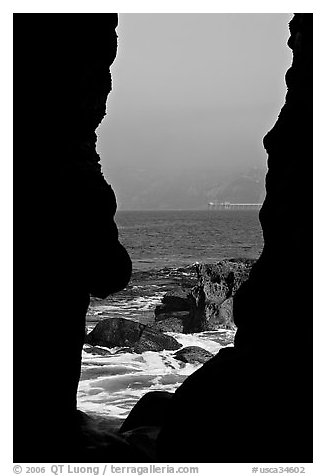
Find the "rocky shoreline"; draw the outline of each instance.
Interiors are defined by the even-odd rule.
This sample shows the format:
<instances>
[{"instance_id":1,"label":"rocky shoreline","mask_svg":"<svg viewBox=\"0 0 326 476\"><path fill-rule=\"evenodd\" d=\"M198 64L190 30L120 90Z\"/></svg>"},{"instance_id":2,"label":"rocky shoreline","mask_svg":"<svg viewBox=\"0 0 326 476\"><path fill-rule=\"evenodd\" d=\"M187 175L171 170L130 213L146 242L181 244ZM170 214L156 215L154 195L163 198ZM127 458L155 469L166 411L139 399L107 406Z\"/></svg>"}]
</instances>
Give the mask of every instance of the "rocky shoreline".
<instances>
[{"instance_id":1,"label":"rocky shoreline","mask_svg":"<svg viewBox=\"0 0 326 476\"><path fill-rule=\"evenodd\" d=\"M158 352L164 350L177 351L173 356L178 360L185 362L191 362L204 363L214 355L200 347L195 346L183 347L170 333L190 334L221 329L236 329L233 318L233 298L240 287L248 278L255 260L241 259L221 260L214 264L197 263L194 265L198 283L185 282L172 291L167 292L154 310L154 321L146 325L133 320L120 317L111 317L100 320L90 332L86 333L84 350L89 353L103 355L111 353L109 349L116 348L121 352L131 352L140 353L148 351Z\"/></svg>"}]
</instances>

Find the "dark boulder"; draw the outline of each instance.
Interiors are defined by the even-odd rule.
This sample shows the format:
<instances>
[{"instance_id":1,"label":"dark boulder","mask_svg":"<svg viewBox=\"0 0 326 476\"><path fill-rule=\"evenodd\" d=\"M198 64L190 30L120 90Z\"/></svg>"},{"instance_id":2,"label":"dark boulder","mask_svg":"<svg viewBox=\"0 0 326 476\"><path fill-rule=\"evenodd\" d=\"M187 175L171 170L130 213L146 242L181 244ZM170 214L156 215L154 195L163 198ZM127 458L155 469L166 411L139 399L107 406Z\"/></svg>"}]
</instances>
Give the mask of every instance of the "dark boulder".
<instances>
[{"instance_id":1,"label":"dark boulder","mask_svg":"<svg viewBox=\"0 0 326 476\"><path fill-rule=\"evenodd\" d=\"M200 347L196 346L191 346L181 349L174 354L174 358L185 363L197 364L198 363L204 363L213 357L213 354L212 354L208 351Z\"/></svg>"},{"instance_id":2,"label":"dark boulder","mask_svg":"<svg viewBox=\"0 0 326 476\"><path fill-rule=\"evenodd\" d=\"M147 351L176 350L183 346L176 340L172 337L167 335L162 332L159 332L153 329L148 326L146 326L139 340L135 345L133 349L135 352L140 353Z\"/></svg>"},{"instance_id":3,"label":"dark boulder","mask_svg":"<svg viewBox=\"0 0 326 476\"><path fill-rule=\"evenodd\" d=\"M155 316L158 316L159 314L178 311L189 311L190 307L190 303L188 297L189 291L181 289L180 290L176 290L169 292L164 296L162 300L162 304L157 306L155 310Z\"/></svg>"},{"instance_id":4,"label":"dark boulder","mask_svg":"<svg viewBox=\"0 0 326 476\"><path fill-rule=\"evenodd\" d=\"M190 311L177 311L173 312L158 314L155 318L155 323L150 325L151 328L159 331L168 332L177 332L182 333L186 332L189 320L190 315Z\"/></svg>"},{"instance_id":5,"label":"dark boulder","mask_svg":"<svg viewBox=\"0 0 326 476\"><path fill-rule=\"evenodd\" d=\"M167 319L155 322L155 323L150 325L151 329L161 332L170 332L183 333L184 331L184 324L182 319L177 317L169 317Z\"/></svg>"},{"instance_id":6,"label":"dark boulder","mask_svg":"<svg viewBox=\"0 0 326 476\"><path fill-rule=\"evenodd\" d=\"M85 337L85 342L93 346L116 347L133 347L138 342L145 327L144 325L134 321L122 318L110 318L100 321L90 333Z\"/></svg>"},{"instance_id":7,"label":"dark boulder","mask_svg":"<svg viewBox=\"0 0 326 476\"><path fill-rule=\"evenodd\" d=\"M92 331L86 336L85 343L94 346L85 352L92 352L92 350L98 353L95 349L99 349L95 346L114 347L126 347L135 352L140 353L148 351L177 350L182 346L172 337L165 334L161 331L128 319L120 318L109 318L100 321Z\"/></svg>"},{"instance_id":8,"label":"dark boulder","mask_svg":"<svg viewBox=\"0 0 326 476\"><path fill-rule=\"evenodd\" d=\"M161 427L168 415L170 408L170 404L173 394L165 391L150 391L140 398L140 399L132 409L127 418L123 423L118 433L122 433L142 427Z\"/></svg>"},{"instance_id":9,"label":"dark boulder","mask_svg":"<svg viewBox=\"0 0 326 476\"><path fill-rule=\"evenodd\" d=\"M171 311L169 312L161 313L156 316L155 318L155 322L157 322L164 321L169 319L174 318L182 320L189 318L189 311Z\"/></svg>"}]
</instances>

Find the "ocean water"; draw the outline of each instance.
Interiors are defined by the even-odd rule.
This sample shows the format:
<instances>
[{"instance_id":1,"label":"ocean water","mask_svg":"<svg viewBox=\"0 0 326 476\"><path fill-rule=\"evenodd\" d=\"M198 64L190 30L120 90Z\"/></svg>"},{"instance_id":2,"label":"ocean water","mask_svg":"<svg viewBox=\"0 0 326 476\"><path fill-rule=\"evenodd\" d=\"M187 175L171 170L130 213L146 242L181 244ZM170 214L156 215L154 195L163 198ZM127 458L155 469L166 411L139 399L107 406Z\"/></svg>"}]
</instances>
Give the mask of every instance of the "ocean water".
<instances>
[{"instance_id":1,"label":"ocean water","mask_svg":"<svg viewBox=\"0 0 326 476\"><path fill-rule=\"evenodd\" d=\"M132 257L135 270L157 269L183 267L198 261L213 262L227 258L257 258L262 248L263 240L257 210L204 210L200 211L163 211L119 212L116 219L120 234L120 240L128 250Z\"/></svg>"},{"instance_id":2,"label":"ocean water","mask_svg":"<svg viewBox=\"0 0 326 476\"><path fill-rule=\"evenodd\" d=\"M131 280L126 289L103 300L92 298L86 319L86 325L90 331L100 319L113 317L121 317L148 324L154 320L154 309L166 292L181 286L190 287L196 283L194 262L212 263L229 258L258 258L263 246L263 240L257 210L206 210L204 211L122 211L117 213L116 218L121 243L126 247L133 261L133 272ZM150 352L135 354L119 349L104 349L103 355L95 355L87 352L89 346L85 345L82 357L82 370L78 394L78 407L84 411L122 421L142 395L152 390L164 390L172 392L182 383L185 378L201 366L186 364L173 359L174 351ZM220 330L187 335L170 333L184 346L197 345L215 354L223 347L233 345L234 331Z\"/></svg>"}]
</instances>

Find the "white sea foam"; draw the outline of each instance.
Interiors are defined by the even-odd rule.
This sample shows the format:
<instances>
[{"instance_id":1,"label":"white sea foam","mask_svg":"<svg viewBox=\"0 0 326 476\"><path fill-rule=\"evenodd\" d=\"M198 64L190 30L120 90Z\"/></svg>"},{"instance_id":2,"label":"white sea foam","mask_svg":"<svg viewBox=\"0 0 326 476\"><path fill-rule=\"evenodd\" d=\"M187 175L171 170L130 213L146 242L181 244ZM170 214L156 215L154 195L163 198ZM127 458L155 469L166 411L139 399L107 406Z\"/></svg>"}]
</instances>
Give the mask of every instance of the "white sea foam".
<instances>
[{"instance_id":1,"label":"white sea foam","mask_svg":"<svg viewBox=\"0 0 326 476\"><path fill-rule=\"evenodd\" d=\"M78 399L80 408L86 411L98 412L113 417L124 418L142 395L151 390L159 390L174 391L184 378L192 372L191 368L180 369L181 364L172 358L172 352L165 351L161 352L145 352L141 355L128 353L105 356L95 356L83 352L84 372L86 367L90 378L82 379L79 386ZM107 376L98 375L96 371L99 365L107 371ZM124 373L120 372L121 367L125 368ZM119 374L115 374L115 369L119 369ZM93 369L93 376L89 371Z\"/></svg>"},{"instance_id":2,"label":"white sea foam","mask_svg":"<svg viewBox=\"0 0 326 476\"><path fill-rule=\"evenodd\" d=\"M201 366L201 364L195 365L178 361L173 357L174 351L150 352L150 351L138 354L128 352L118 353L119 348L110 349L110 355L95 355L83 352L83 358L82 375L78 393L78 400L79 408L85 411L99 413L110 417L125 418L138 400L148 391L159 390L174 392L184 380L188 376ZM231 338L234 333L222 330L221 331L205 332L194 334L186 334L168 333L173 336L184 346L199 346L215 354L222 348L222 344L217 341L219 336L227 336Z\"/></svg>"},{"instance_id":3,"label":"white sea foam","mask_svg":"<svg viewBox=\"0 0 326 476\"><path fill-rule=\"evenodd\" d=\"M187 334L182 334L169 332L168 334L175 338L180 343L185 347L192 346L197 346L202 348L214 354L218 352L222 346L221 344L208 338L205 338L205 334L204 336L203 333Z\"/></svg>"},{"instance_id":4,"label":"white sea foam","mask_svg":"<svg viewBox=\"0 0 326 476\"><path fill-rule=\"evenodd\" d=\"M183 282L187 283L189 278L196 279L195 265L203 262L212 263L225 258L237 257L240 253L249 258L258 257L262 246L262 238L257 214L244 213L226 214L217 212L209 215L201 212L157 212L149 214L141 212L122 212L118 215L122 241L130 252L133 260L134 271L131 283L124 291L102 301L92 300L87 326L91 329L98 319L109 317L122 317L146 323L154 317L154 308L161 300L166 291L174 289ZM87 411L124 418L141 396L151 390L164 390L173 392L187 376L200 367L200 365L185 364L173 358L174 351L146 352L140 355L124 351L120 348L114 348L104 355L95 355L83 352L82 373L78 396L79 407ZM215 354L224 346L230 346L234 332L222 330L188 335L171 333L183 346L199 346ZM240 251L241 245L252 244L251 251ZM192 234L192 240L185 240L183 230ZM144 250L144 236L149 246ZM220 236L216 237L216 226L220 231ZM165 230L169 227L171 232L167 235ZM198 226L194 226L194 220L198 220Z\"/></svg>"},{"instance_id":5,"label":"white sea foam","mask_svg":"<svg viewBox=\"0 0 326 476\"><path fill-rule=\"evenodd\" d=\"M160 303L163 296L164 296L165 292L161 291L156 293L152 296L139 296L135 298L131 299L117 299L109 304L105 303L97 304L93 304L92 308L93 314L106 313L114 312L118 312L122 313L126 311L132 312L133 310L144 311L154 309L156 305Z\"/></svg>"}]
</instances>

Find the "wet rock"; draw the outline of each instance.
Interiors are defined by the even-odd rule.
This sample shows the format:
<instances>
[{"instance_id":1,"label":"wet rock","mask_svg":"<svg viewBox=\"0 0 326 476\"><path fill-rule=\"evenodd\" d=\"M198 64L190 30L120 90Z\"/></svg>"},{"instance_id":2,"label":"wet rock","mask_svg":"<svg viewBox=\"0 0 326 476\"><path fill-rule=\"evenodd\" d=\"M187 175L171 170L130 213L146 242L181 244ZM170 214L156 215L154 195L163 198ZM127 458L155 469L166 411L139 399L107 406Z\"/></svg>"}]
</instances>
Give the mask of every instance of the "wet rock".
<instances>
[{"instance_id":1,"label":"wet rock","mask_svg":"<svg viewBox=\"0 0 326 476\"><path fill-rule=\"evenodd\" d=\"M190 313L188 312L190 311L169 311L171 312L162 313L158 314L155 318L156 323L157 322L170 319L173 318L180 319L180 320L189 318Z\"/></svg>"},{"instance_id":2,"label":"wet rock","mask_svg":"<svg viewBox=\"0 0 326 476\"><path fill-rule=\"evenodd\" d=\"M157 306L155 310L155 317L163 313L166 313L180 311L189 311L190 307L190 303L188 297L189 291L181 289L169 292L164 296L162 300L162 304Z\"/></svg>"},{"instance_id":3,"label":"wet rock","mask_svg":"<svg viewBox=\"0 0 326 476\"><path fill-rule=\"evenodd\" d=\"M235 327L233 319L233 298L228 298L219 305L211 302L205 305L205 312L203 321L205 330L214 330L223 328L228 329L234 329Z\"/></svg>"},{"instance_id":4,"label":"wet rock","mask_svg":"<svg viewBox=\"0 0 326 476\"><path fill-rule=\"evenodd\" d=\"M147 351L176 350L183 346L176 340L172 337L167 335L162 332L159 332L153 329L148 326L146 326L139 340L135 345L133 349L135 352L140 353Z\"/></svg>"},{"instance_id":5,"label":"wet rock","mask_svg":"<svg viewBox=\"0 0 326 476\"><path fill-rule=\"evenodd\" d=\"M243 282L248 279L251 268L255 261L256 260L223 260L215 264L199 264L197 270L199 285L203 289L207 301L213 302L216 304L220 304L225 300L231 297L233 297Z\"/></svg>"},{"instance_id":6,"label":"wet rock","mask_svg":"<svg viewBox=\"0 0 326 476\"><path fill-rule=\"evenodd\" d=\"M183 333L184 331L184 324L182 318L175 317L172 317L168 318L164 319L166 320L161 320L156 322L149 327L154 330L164 332L174 332ZM188 315L189 317L189 312Z\"/></svg>"},{"instance_id":7,"label":"wet rock","mask_svg":"<svg viewBox=\"0 0 326 476\"><path fill-rule=\"evenodd\" d=\"M187 332L199 332L207 330L215 330L221 328L235 328L233 317L233 297L244 282L248 279L250 271L256 260L250 260L224 260L215 264L201 264L197 265L198 284L191 291L190 299L191 303L191 315Z\"/></svg>"},{"instance_id":8,"label":"wet rock","mask_svg":"<svg viewBox=\"0 0 326 476\"><path fill-rule=\"evenodd\" d=\"M225 328L234 328L233 313L233 298L228 298L230 299L227 299L220 305L219 310L219 316L221 320L224 324Z\"/></svg>"},{"instance_id":9,"label":"wet rock","mask_svg":"<svg viewBox=\"0 0 326 476\"><path fill-rule=\"evenodd\" d=\"M223 328L228 329L234 329L235 325L233 319L233 297L244 282L248 279L250 271L256 260L246 259L231 259L229 260L224 260L214 264L197 264L196 268L198 283L197 285L188 290L182 289L167 293L162 300L162 304L158 305L155 310L155 323L152 327L156 330L187 333L194 333L209 330L215 330Z\"/></svg>"},{"instance_id":10,"label":"wet rock","mask_svg":"<svg viewBox=\"0 0 326 476\"><path fill-rule=\"evenodd\" d=\"M89 353L95 355L100 355L104 356L107 355L111 355L110 351L108 349L104 349L100 347L94 346L84 346L83 350L87 353Z\"/></svg>"},{"instance_id":11,"label":"wet rock","mask_svg":"<svg viewBox=\"0 0 326 476\"><path fill-rule=\"evenodd\" d=\"M93 346L116 347L132 347L138 342L145 327L144 325L134 321L122 318L108 318L100 321L90 333L86 337L85 342Z\"/></svg>"},{"instance_id":12,"label":"wet rock","mask_svg":"<svg viewBox=\"0 0 326 476\"><path fill-rule=\"evenodd\" d=\"M178 350L181 346L174 338L163 333L161 330L152 328L134 321L122 318L109 318L100 321L92 331L85 337L85 343L93 346L89 352L99 353L102 351L97 352L98 346L102 346L110 348L115 347L126 347L135 352L140 353L147 351Z\"/></svg>"},{"instance_id":13,"label":"wet rock","mask_svg":"<svg viewBox=\"0 0 326 476\"><path fill-rule=\"evenodd\" d=\"M213 354L206 350L200 347L196 346L190 346L182 349L181 349L174 354L174 358L185 363L197 364L198 363L204 363L213 357Z\"/></svg>"},{"instance_id":14,"label":"wet rock","mask_svg":"<svg viewBox=\"0 0 326 476\"><path fill-rule=\"evenodd\" d=\"M159 314L155 317L155 323L150 326L153 329L165 332L178 332L182 333L186 332L187 327L190 316L190 311L174 311L176 312L171 312Z\"/></svg>"}]
</instances>

